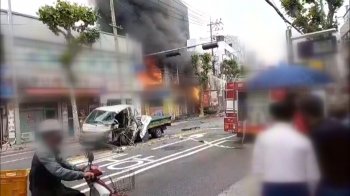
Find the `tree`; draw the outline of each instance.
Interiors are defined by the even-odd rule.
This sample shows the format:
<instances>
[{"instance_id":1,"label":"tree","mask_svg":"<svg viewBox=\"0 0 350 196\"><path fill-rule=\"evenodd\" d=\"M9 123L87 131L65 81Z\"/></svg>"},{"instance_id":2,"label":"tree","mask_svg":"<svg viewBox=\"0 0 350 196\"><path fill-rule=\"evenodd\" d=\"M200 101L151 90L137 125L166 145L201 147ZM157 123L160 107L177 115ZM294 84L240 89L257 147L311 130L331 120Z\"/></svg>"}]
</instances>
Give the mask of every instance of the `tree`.
<instances>
[{"instance_id":1,"label":"tree","mask_svg":"<svg viewBox=\"0 0 350 196\"><path fill-rule=\"evenodd\" d=\"M322 30L333 28L337 28L338 24L337 25L336 15L335 15L339 8L343 6L344 0L281 0L281 4L283 9L287 15L293 20L292 24L302 32L305 33L309 33ZM327 7L327 15L324 9L325 4Z\"/></svg>"},{"instance_id":2,"label":"tree","mask_svg":"<svg viewBox=\"0 0 350 196\"><path fill-rule=\"evenodd\" d=\"M43 22L56 36L63 36L67 44L67 48L62 54L60 58L61 63L67 77L69 84L69 89L72 108L74 129L76 137L80 130L75 95L74 91L75 77L72 68L75 59L85 46L91 47L100 37L99 28L93 27L98 19L97 11L92 8L62 0L58 0L53 6L46 5L39 8L37 15L39 16L39 20Z\"/></svg>"},{"instance_id":3,"label":"tree","mask_svg":"<svg viewBox=\"0 0 350 196\"><path fill-rule=\"evenodd\" d=\"M191 63L195 71L195 74L198 78L200 85L200 116L204 116L204 107L203 103L204 99L203 100L204 91L209 81L209 72L210 72L212 68L211 61L211 56L209 53L205 53L200 55L196 54L192 55L191 58Z\"/></svg>"},{"instance_id":4,"label":"tree","mask_svg":"<svg viewBox=\"0 0 350 196\"><path fill-rule=\"evenodd\" d=\"M226 59L222 61L220 65L221 73L225 75L228 81L233 81L235 77L242 74L241 72L242 70L242 66L238 66L237 62L233 59Z\"/></svg>"}]
</instances>

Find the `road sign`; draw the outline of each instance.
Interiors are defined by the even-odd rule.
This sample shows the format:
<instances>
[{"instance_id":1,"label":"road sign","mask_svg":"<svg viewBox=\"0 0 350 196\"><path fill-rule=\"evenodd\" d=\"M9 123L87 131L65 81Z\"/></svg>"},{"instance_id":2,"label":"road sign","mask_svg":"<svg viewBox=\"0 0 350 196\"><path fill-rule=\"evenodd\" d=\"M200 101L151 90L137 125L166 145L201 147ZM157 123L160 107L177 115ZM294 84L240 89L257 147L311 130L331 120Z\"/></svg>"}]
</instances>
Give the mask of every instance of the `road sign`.
<instances>
[{"instance_id":1,"label":"road sign","mask_svg":"<svg viewBox=\"0 0 350 196\"><path fill-rule=\"evenodd\" d=\"M337 52L337 41L335 36L329 36L331 37L320 38L322 39L317 39L301 42L300 41L297 45L298 53L299 57L303 59L323 55L329 54L333 54Z\"/></svg>"}]
</instances>

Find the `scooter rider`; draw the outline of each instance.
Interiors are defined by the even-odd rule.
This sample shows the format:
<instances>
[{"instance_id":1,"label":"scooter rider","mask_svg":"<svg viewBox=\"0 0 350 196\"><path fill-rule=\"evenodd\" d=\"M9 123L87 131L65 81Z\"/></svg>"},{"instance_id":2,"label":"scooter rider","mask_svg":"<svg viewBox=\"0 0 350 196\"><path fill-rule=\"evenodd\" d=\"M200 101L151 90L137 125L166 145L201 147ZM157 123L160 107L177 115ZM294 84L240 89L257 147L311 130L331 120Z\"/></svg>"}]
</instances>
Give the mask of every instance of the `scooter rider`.
<instances>
[{"instance_id":1,"label":"scooter rider","mask_svg":"<svg viewBox=\"0 0 350 196\"><path fill-rule=\"evenodd\" d=\"M61 180L70 181L79 180L85 178L93 178L94 174L90 172L84 172L84 167L79 168L70 164L60 156L60 149L63 138L63 133L61 125L58 120L46 120L41 123L37 132L41 140L37 149L33 157L29 178L29 188L33 196L84 196L85 194L81 193L77 190L72 189L65 186L61 183Z\"/></svg>"}]
</instances>

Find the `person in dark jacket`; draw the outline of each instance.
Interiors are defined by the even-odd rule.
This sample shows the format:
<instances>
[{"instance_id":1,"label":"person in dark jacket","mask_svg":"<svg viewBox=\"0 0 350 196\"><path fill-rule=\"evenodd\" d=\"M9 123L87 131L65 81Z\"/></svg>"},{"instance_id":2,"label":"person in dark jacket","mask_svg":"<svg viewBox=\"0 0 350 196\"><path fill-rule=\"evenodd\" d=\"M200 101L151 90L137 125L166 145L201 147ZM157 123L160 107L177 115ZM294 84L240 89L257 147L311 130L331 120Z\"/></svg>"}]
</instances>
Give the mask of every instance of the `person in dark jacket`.
<instances>
[{"instance_id":1,"label":"person in dark jacket","mask_svg":"<svg viewBox=\"0 0 350 196\"><path fill-rule=\"evenodd\" d=\"M29 188L33 196L84 196L85 194L81 193L77 190L72 189L65 186L61 183L61 180L70 181L79 180L85 178L92 178L94 175L90 172L85 172L83 167L79 168L70 164L60 156L60 146L62 143L62 129L58 120L45 120L39 125L38 134L41 140L41 142L33 157L29 177Z\"/></svg>"},{"instance_id":2,"label":"person in dark jacket","mask_svg":"<svg viewBox=\"0 0 350 196\"><path fill-rule=\"evenodd\" d=\"M326 118L324 116L324 105L321 99L315 96L310 96L301 101L300 108L301 112L310 130L309 135L315 149L315 151L318 161L321 173L321 179L317 193L317 196L350 196L350 132L347 127L337 120Z\"/></svg>"}]
</instances>

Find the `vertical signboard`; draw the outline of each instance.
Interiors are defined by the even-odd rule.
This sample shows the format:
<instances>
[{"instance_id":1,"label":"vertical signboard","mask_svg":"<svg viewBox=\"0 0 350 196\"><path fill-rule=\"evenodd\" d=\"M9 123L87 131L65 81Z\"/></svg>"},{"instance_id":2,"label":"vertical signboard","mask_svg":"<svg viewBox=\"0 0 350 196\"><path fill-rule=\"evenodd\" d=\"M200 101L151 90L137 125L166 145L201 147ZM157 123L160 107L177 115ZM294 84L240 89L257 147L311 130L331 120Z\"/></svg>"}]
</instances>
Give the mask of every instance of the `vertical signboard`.
<instances>
[{"instance_id":1,"label":"vertical signboard","mask_svg":"<svg viewBox=\"0 0 350 196\"><path fill-rule=\"evenodd\" d=\"M15 128L15 111L13 103L9 103L8 106L8 127L9 139L14 139L16 137Z\"/></svg>"},{"instance_id":2,"label":"vertical signboard","mask_svg":"<svg viewBox=\"0 0 350 196\"><path fill-rule=\"evenodd\" d=\"M62 108L62 123L64 132L68 135L69 135L69 130L68 115L68 106L66 102L64 102L61 104Z\"/></svg>"}]
</instances>

